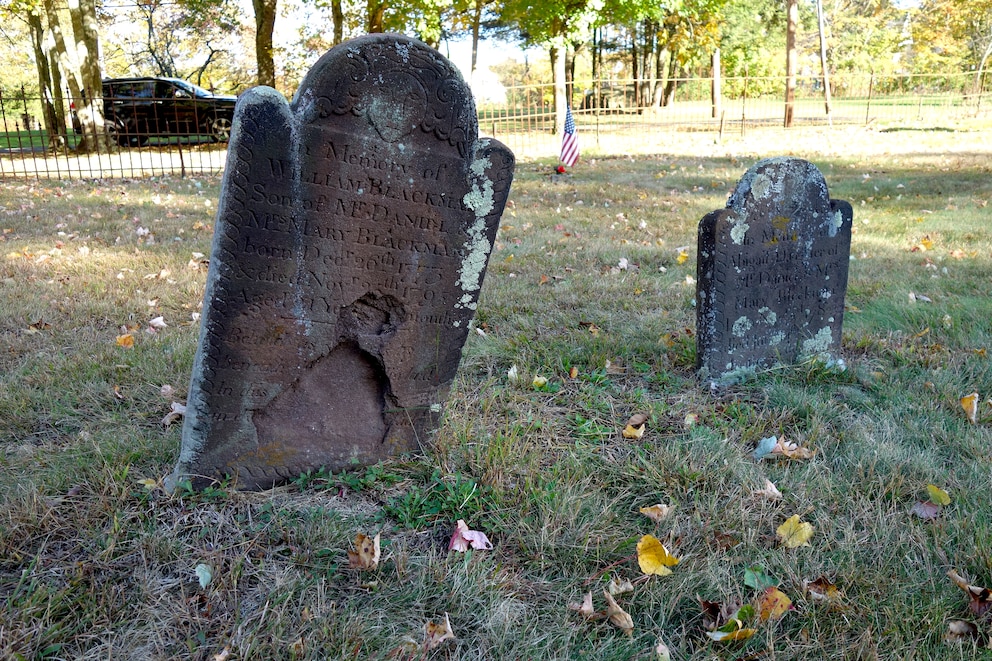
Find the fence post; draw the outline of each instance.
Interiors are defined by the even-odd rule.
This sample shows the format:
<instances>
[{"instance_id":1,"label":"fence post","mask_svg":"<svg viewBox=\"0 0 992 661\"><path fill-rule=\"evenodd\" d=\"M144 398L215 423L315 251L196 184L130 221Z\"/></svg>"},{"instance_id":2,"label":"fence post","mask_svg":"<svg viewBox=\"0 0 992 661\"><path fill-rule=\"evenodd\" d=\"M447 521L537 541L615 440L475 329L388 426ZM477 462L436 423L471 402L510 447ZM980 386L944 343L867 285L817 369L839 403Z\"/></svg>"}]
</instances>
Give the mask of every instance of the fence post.
<instances>
[{"instance_id":1,"label":"fence post","mask_svg":"<svg viewBox=\"0 0 992 661\"><path fill-rule=\"evenodd\" d=\"M875 79L874 72L872 72L870 80L867 103L865 125L867 126L869 122L871 103L872 100L874 83Z\"/></svg>"}]
</instances>

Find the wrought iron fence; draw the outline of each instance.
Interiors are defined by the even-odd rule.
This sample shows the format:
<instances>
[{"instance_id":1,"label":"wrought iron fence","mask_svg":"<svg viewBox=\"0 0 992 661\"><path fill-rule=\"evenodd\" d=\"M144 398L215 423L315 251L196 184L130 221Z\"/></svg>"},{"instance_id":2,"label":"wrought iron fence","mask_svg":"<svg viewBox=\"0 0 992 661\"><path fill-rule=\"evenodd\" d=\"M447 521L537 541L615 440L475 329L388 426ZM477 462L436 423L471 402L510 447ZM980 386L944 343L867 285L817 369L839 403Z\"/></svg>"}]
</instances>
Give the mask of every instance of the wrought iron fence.
<instances>
[{"instance_id":1,"label":"wrought iron fence","mask_svg":"<svg viewBox=\"0 0 992 661\"><path fill-rule=\"evenodd\" d=\"M785 78L722 78L719 95L713 96L713 79L681 79L672 81L668 103L658 103L670 81L640 80L574 81L569 94L584 152L607 154L644 153L661 148L675 134L742 135L757 128L783 127ZM0 177L65 178L96 178L221 172L226 159L226 141L198 120L184 130L143 130L139 127L112 126L110 139L95 151L84 153L78 149L81 135L71 109L67 111L65 139L52 140L39 121L41 102L23 92L0 95ZM992 116L992 81L965 74L884 76L849 74L832 76L829 114L826 106L821 79L813 76L798 77L792 116L793 127L869 126L878 127L952 128L962 122L987 122ZM477 90L480 132L499 138L521 157L554 157L558 150L552 85L544 84Z\"/></svg>"}]
</instances>

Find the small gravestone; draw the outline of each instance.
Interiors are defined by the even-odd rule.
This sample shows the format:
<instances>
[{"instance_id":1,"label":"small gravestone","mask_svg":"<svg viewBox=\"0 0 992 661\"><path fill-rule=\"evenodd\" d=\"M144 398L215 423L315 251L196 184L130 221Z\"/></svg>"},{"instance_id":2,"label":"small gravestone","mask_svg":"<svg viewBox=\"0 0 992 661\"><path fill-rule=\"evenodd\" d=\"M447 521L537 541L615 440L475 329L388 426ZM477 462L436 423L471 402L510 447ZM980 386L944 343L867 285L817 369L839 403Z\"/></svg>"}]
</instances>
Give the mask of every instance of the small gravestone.
<instances>
[{"instance_id":1,"label":"small gravestone","mask_svg":"<svg viewBox=\"0 0 992 661\"><path fill-rule=\"evenodd\" d=\"M499 142L478 138L477 118L470 90L450 63L427 45L401 36L369 35L346 43L325 54L307 75L291 105L273 89L261 87L245 92L237 107L219 206L207 281L200 338L189 391L180 458L169 485L188 479L197 487L227 476L237 488L264 489L314 469L338 470L376 462L395 453L417 449L435 428L473 318L497 227L508 194L514 166L513 154Z\"/></svg>"},{"instance_id":2,"label":"small gravestone","mask_svg":"<svg viewBox=\"0 0 992 661\"><path fill-rule=\"evenodd\" d=\"M697 365L708 378L719 381L776 364L791 364L815 356L831 361L840 344L848 271L853 211L849 203L830 199L824 177L813 164L799 159L775 158L759 161L739 181L725 209L707 214L699 224L697 270Z\"/></svg>"}]
</instances>

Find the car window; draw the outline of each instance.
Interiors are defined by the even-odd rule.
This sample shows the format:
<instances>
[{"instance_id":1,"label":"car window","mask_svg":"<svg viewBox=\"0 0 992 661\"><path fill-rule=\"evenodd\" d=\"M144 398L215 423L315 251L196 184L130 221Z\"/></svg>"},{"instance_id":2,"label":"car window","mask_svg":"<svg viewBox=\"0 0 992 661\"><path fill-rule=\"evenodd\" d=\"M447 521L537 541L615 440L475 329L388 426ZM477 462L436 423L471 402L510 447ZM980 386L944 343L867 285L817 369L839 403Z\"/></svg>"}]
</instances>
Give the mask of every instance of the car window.
<instances>
[{"instance_id":1,"label":"car window","mask_svg":"<svg viewBox=\"0 0 992 661\"><path fill-rule=\"evenodd\" d=\"M154 98L155 92L155 87L154 82L150 81L137 82L133 84L133 95L138 98L149 99Z\"/></svg>"}]
</instances>

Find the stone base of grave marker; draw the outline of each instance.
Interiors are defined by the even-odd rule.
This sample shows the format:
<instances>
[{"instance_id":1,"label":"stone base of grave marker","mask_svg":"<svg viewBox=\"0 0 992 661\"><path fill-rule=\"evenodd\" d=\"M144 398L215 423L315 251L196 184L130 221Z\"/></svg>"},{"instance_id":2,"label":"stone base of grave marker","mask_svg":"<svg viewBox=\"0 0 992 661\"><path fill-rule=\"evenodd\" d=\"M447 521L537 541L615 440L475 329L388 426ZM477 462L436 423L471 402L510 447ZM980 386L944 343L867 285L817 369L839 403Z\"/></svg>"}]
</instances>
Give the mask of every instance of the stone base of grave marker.
<instances>
[{"instance_id":1,"label":"stone base of grave marker","mask_svg":"<svg viewBox=\"0 0 992 661\"><path fill-rule=\"evenodd\" d=\"M513 153L496 141L479 139L472 95L454 67L434 50L413 39L394 35L370 35L343 44L324 55L307 75L291 105L274 90L258 87L242 95L236 110L208 274L199 347L194 362L179 460L169 486L189 479L196 488L227 477L236 488L264 489L314 469L340 470L373 463L398 452L417 450L435 430L466 339L514 169Z\"/></svg>"},{"instance_id":2,"label":"stone base of grave marker","mask_svg":"<svg viewBox=\"0 0 992 661\"><path fill-rule=\"evenodd\" d=\"M811 357L835 358L840 343L848 272L853 212L850 203L830 199L825 179L815 165L797 158L776 158L760 161L741 178L724 209L706 215L699 224L697 268L697 365L705 377L718 381L777 364L789 364Z\"/></svg>"}]
</instances>

